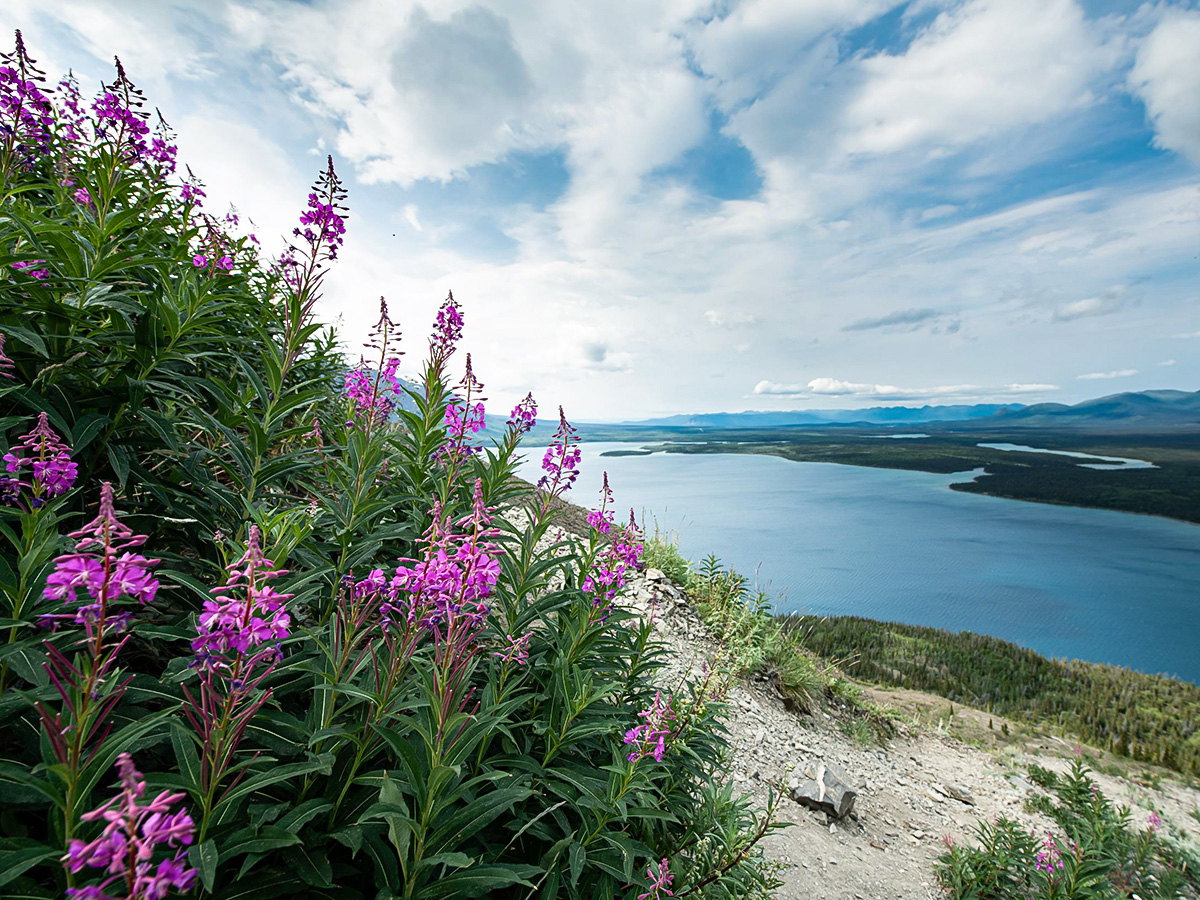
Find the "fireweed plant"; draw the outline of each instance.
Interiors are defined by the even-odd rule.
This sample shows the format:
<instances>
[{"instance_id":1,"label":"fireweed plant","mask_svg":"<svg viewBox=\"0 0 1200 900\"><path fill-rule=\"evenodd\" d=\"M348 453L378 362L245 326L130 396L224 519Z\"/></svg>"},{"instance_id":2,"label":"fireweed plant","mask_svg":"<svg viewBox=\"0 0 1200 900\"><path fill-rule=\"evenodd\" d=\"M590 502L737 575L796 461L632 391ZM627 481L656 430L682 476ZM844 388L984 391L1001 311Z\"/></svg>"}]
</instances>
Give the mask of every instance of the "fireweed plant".
<instances>
[{"instance_id":1,"label":"fireweed plant","mask_svg":"<svg viewBox=\"0 0 1200 900\"><path fill-rule=\"evenodd\" d=\"M1000 900L1067 900L1104 900L1137 897L1147 900L1173 900L1197 895L1196 860L1162 831L1162 819L1153 813L1144 823L1135 823L1129 808L1116 806L1099 790L1081 753L1065 776L1032 765L1030 777L1047 791L1028 803L1055 822L1054 830L1040 833L1023 829L1017 821L1004 816L979 824L973 845L946 840L947 852L940 857L936 871L940 884L950 899L993 898Z\"/></svg>"},{"instance_id":2,"label":"fireweed plant","mask_svg":"<svg viewBox=\"0 0 1200 900\"><path fill-rule=\"evenodd\" d=\"M538 411L532 395L491 423L480 375L462 345L466 316L452 295L440 307L427 340L403 345L397 318L384 302L358 364L347 367L338 337L313 317L325 279L348 237L346 193L330 159L314 183L281 256L264 259L236 213L207 211L202 180L179 161L169 132L121 66L91 100L71 75L50 86L19 38L0 66L0 478L0 896L85 898L400 897L740 898L766 895L774 880L757 847L772 821L725 785L722 701L730 673L717 659L697 682L665 685L651 627L626 611L622 588L640 563L644 541L634 522L618 524L606 487L585 535L565 534L559 517L581 462L574 431L562 410L536 488L512 475Z\"/></svg>"}]
</instances>

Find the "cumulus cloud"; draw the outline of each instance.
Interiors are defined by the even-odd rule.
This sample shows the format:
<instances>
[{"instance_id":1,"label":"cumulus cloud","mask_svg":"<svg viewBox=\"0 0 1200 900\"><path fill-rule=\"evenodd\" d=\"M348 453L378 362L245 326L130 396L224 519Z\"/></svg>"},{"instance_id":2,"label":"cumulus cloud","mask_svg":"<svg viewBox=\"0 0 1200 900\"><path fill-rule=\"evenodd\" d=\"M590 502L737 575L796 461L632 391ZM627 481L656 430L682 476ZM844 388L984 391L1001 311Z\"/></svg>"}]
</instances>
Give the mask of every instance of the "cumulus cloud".
<instances>
[{"instance_id":1,"label":"cumulus cloud","mask_svg":"<svg viewBox=\"0 0 1200 900\"><path fill-rule=\"evenodd\" d=\"M590 341L584 343L581 348L581 357L584 367L590 370L600 372L621 372L630 370L633 365L632 356L627 352L616 350L607 343L600 341Z\"/></svg>"},{"instance_id":2,"label":"cumulus cloud","mask_svg":"<svg viewBox=\"0 0 1200 900\"><path fill-rule=\"evenodd\" d=\"M1123 295L1119 292L1108 292L1102 295L1090 297L1061 305L1054 310L1053 319L1058 322L1068 322L1078 319L1106 315L1117 312L1123 306Z\"/></svg>"},{"instance_id":3,"label":"cumulus cloud","mask_svg":"<svg viewBox=\"0 0 1200 900\"><path fill-rule=\"evenodd\" d=\"M1077 380L1103 380L1130 377L1139 373L1137 369L1122 369L1106 372L1094 372L1083 374L1076 376Z\"/></svg>"},{"instance_id":4,"label":"cumulus cloud","mask_svg":"<svg viewBox=\"0 0 1200 900\"><path fill-rule=\"evenodd\" d=\"M805 385L777 383L765 380L758 383L753 390L753 394L793 399L834 398L877 401L921 401L938 400L944 402L963 401L1017 394L1045 393L1058 390L1057 386L1049 384L1009 384L998 387L982 387L970 384L941 385L922 388L907 388L889 384L857 383L829 377L820 377L811 380Z\"/></svg>"},{"instance_id":5,"label":"cumulus cloud","mask_svg":"<svg viewBox=\"0 0 1200 900\"><path fill-rule=\"evenodd\" d=\"M1156 366L1163 367L1168 367L1176 365L1177 361L1173 358L1172 358L1158 362Z\"/></svg>"},{"instance_id":6,"label":"cumulus cloud","mask_svg":"<svg viewBox=\"0 0 1200 900\"><path fill-rule=\"evenodd\" d=\"M1138 48L1136 60L1128 76L1129 85L1145 104L1147 115L1155 128L1155 145L1183 154L1200 166L1200 49L1200 10L1167 8L1158 24Z\"/></svg>"},{"instance_id":7,"label":"cumulus cloud","mask_svg":"<svg viewBox=\"0 0 1200 900\"><path fill-rule=\"evenodd\" d=\"M704 314L709 324L715 327L730 327L740 325L753 325L758 321L756 316L746 312L709 309Z\"/></svg>"},{"instance_id":8,"label":"cumulus cloud","mask_svg":"<svg viewBox=\"0 0 1200 900\"><path fill-rule=\"evenodd\" d=\"M892 312L880 317L859 319L843 327L842 331L848 332L884 329L892 329L909 331L914 330L939 318L943 315L941 311L930 308L915 308Z\"/></svg>"}]
</instances>

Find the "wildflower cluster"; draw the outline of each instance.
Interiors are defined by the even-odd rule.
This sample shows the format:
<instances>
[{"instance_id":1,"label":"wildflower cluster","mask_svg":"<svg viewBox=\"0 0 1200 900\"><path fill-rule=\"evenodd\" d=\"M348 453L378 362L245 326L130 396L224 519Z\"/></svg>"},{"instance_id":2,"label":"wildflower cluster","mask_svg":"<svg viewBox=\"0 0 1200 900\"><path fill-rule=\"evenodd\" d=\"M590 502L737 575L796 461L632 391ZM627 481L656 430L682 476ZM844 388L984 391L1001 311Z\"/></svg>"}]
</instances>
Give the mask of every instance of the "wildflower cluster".
<instances>
[{"instance_id":1,"label":"wildflower cluster","mask_svg":"<svg viewBox=\"0 0 1200 900\"><path fill-rule=\"evenodd\" d=\"M332 157L328 156L326 169L308 196L307 206L300 216L300 226L293 230L294 236L303 238L308 246L308 256L314 261L319 259L336 260L338 250L344 243L346 209L344 205L346 194L334 169Z\"/></svg>"},{"instance_id":2,"label":"wildflower cluster","mask_svg":"<svg viewBox=\"0 0 1200 900\"><path fill-rule=\"evenodd\" d=\"M485 399L482 395L483 384L475 377L472 367L471 355L467 353L465 375L458 385L459 392L463 399L446 405L445 424L447 435L445 454L451 456L468 455L479 450L479 446L470 443L470 436L483 430L485 426Z\"/></svg>"},{"instance_id":3,"label":"wildflower cluster","mask_svg":"<svg viewBox=\"0 0 1200 900\"><path fill-rule=\"evenodd\" d=\"M543 457L542 468L545 474L539 479L538 487L544 491L548 497L558 497L570 488L578 476L581 453L576 435L576 429L567 422L561 405L559 409L560 422L551 444L547 449Z\"/></svg>"},{"instance_id":4,"label":"wildflower cluster","mask_svg":"<svg viewBox=\"0 0 1200 900\"><path fill-rule=\"evenodd\" d=\"M537 411L537 406L531 393L527 393L526 397L519 402L513 409L505 425L518 436L529 433L536 423Z\"/></svg>"},{"instance_id":5,"label":"wildflower cluster","mask_svg":"<svg viewBox=\"0 0 1200 900\"><path fill-rule=\"evenodd\" d=\"M261 532L256 524L250 527L246 551L239 559L227 567L228 575L225 584L212 590L216 599L206 600L198 619L197 635L191 643L197 662L201 667L224 669L230 667L235 660L250 656L265 644L283 639L289 635L291 620L283 605L293 595L277 592L270 582L287 574L287 570L280 569L263 553ZM272 643L264 652L273 656L276 651Z\"/></svg>"},{"instance_id":6,"label":"wildflower cluster","mask_svg":"<svg viewBox=\"0 0 1200 900\"><path fill-rule=\"evenodd\" d=\"M13 269L35 280L41 281L46 279L50 274L50 270L45 267L47 261L42 259L34 259L36 260L20 261L10 264Z\"/></svg>"},{"instance_id":7,"label":"wildflower cluster","mask_svg":"<svg viewBox=\"0 0 1200 900\"><path fill-rule=\"evenodd\" d=\"M12 374L16 366L4 351L6 338L4 334L0 332L0 377L7 378L12 380L16 377Z\"/></svg>"},{"instance_id":8,"label":"wildflower cluster","mask_svg":"<svg viewBox=\"0 0 1200 900\"><path fill-rule=\"evenodd\" d=\"M461 311L451 292L439 308L430 339L430 356L432 364L439 366L452 355L462 334L464 321Z\"/></svg>"},{"instance_id":9,"label":"wildflower cluster","mask_svg":"<svg viewBox=\"0 0 1200 900\"><path fill-rule=\"evenodd\" d=\"M674 896L670 888L674 879L669 870L669 863L667 858L663 858L657 865L653 864L648 866L646 874L650 882L650 890L637 896L637 900L658 900L665 896Z\"/></svg>"},{"instance_id":10,"label":"wildflower cluster","mask_svg":"<svg viewBox=\"0 0 1200 900\"><path fill-rule=\"evenodd\" d=\"M399 337L397 326L390 318L386 301L380 297L380 315L365 346L379 353L373 369L362 357L358 366L347 371L344 381L345 393L350 405L351 418L347 426L357 421L364 425L385 421L392 412L402 391L400 380L397 374L401 355L393 346Z\"/></svg>"},{"instance_id":11,"label":"wildflower cluster","mask_svg":"<svg viewBox=\"0 0 1200 900\"><path fill-rule=\"evenodd\" d=\"M605 471L601 490L602 500L600 508L590 511L587 517L588 523L598 535L606 535L608 539L602 550L589 568L582 587L593 596L593 607L603 610L603 618L606 618L610 604L626 583L629 573L639 569L644 548L644 538L631 509L628 523L620 526L615 526L613 512L608 508L613 499Z\"/></svg>"},{"instance_id":12,"label":"wildflower cluster","mask_svg":"<svg viewBox=\"0 0 1200 900\"><path fill-rule=\"evenodd\" d=\"M89 599L66 614L53 614L40 617L44 626L54 627L65 622L84 626L89 636L102 636L106 629L124 630L132 616L129 612L113 613L109 606L124 597L143 605L153 602L160 584L151 571L159 559L148 559L132 549L142 545L147 538L134 532L116 517L112 484L106 481L102 487L98 515L87 525L69 535L78 542L75 551L55 558L53 572L48 576L44 593L46 599L62 603L69 608L79 602L78 591L85 590Z\"/></svg>"},{"instance_id":13,"label":"wildflower cluster","mask_svg":"<svg viewBox=\"0 0 1200 900\"><path fill-rule=\"evenodd\" d=\"M1036 866L1037 870L1051 875L1064 869L1061 849L1052 833L1048 833L1041 843L1036 859Z\"/></svg>"},{"instance_id":14,"label":"wildflower cluster","mask_svg":"<svg viewBox=\"0 0 1200 900\"><path fill-rule=\"evenodd\" d=\"M514 636L505 636L506 645L493 654L507 664L513 663L522 666L528 662L529 656L529 646L532 636L532 632L528 632L518 637Z\"/></svg>"},{"instance_id":15,"label":"wildflower cluster","mask_svg":"<svg viewBox=\"0 0 1200 900\"><path fill-rule=\"evenodd\" d=\"M21 503L23 491L27 489L32 493L27 504L32 508L39 508L49 498L60 496L70 490L77 478L78 466L71 458L71 448L62 441L49 425L47 413L39 413L36 427L21 437L20 443L2 456L8 476L0 478L0 498L7 503ZM31 481L27 483L20 479L25 470L30 470ZM4 346L0 342L0 356Z\"/></svg>"},{"instance_id":16,"label":"wildflower cluster","mask_svg":"<svg viewBox=\"0 0 1200 900\"><path fill-rule=\"evenodd\" d=\"M149 151L147 140L150 130L147 122L148 114L140 108L144 105L144 96L128 78L119 59L115 63L118 78L111 86L105 86L101 94L92 104L93 118L97 137L110 142L129 161L141 160Z\"/></svg>"},{"instance_id":17,"label":"wildflower cluster","mask_svg":"<svg viewBox=\"0 0 1200 900\"><path fill-rule=\"evenodd\" d=\"M488 612L485 600L491 593L500 575L497 546L489 540L499 532L491 526L492 510L483 504L481 481L477 479L471 515L453 524L438 503L432 511L433 522L421 540L426 550L420 560L406 560L411 564L398 566L390 583L388 598L381 608L385 627L399 623L418 624L432 632L445 633L452 629L472 631L481 626Z\"/></svg>"},{"instance_id":18,"label":"wildflower cluster","mask_svg":"<svg viewBox=\"0 0 1200 900\"><path fill-rule=\"evenodd\" d=\"M677 718L672 706L672 698L670 694L664 698L660 691L656 691L654 699L649 707L637 714L644 722L628 730L624 737L624 743L632 747L626 758L630 762L634 762L651 755L657 762L661 762L667 749L667 739L671 734L670 723Z\"/></svg>"},{"instance_id":19,"label":"wildflower cluster","mask_svg":"<svg viewBox=\"0 0 1200 900\"><path fill-rule=\"evenodd\" d=\"M71 72L58 83L58 106L57 117L62 139L70 145L84 141L87 136L85 130L89 120L86 112L83 107L77 80ZM70 187L69 179L65 179L63 186Z\"/></svg>"},{"instance_id":20,"label":"wildflower cluster","mask_svg":"<svg viewBox=\"0 0 1200 900\"><path fill-rule=\"evenodd\" d=\"M22 164L27 164L38 154L47 152L52 138L54 123L53 109L49 98L43 89L44 73L35 67L35 61L28 55L19 29L16 33L16 46L12 53L0 55L0 140L6 152L16 151Z\"/></svg>"},{"instance_id":21,"label":"wildflower cluster","mask_svg":"<svg viewBox=\"0 0 1200 900\"><path fill-rule=\"evenodd\" d=\"M173 809L185 795L163 791L147 802L142 802L147 785L127 752L118 755L117 767L120 774L121 794L81 817L82 822L105 822L103 832L91 842L72 839L63 861L69 871L76 874L87 868L102 869L108 877L97 885L66 889L69 900L117 900L107 892L114 885L123 884L123 900L161 900L173 889L181 893L191 889L197 871L187 866L185 848L193 842L194 822L185 809ZM175 849L174 855L163 859L155 866L153 859L160 847Z\"/></svg>"}]
</instances>

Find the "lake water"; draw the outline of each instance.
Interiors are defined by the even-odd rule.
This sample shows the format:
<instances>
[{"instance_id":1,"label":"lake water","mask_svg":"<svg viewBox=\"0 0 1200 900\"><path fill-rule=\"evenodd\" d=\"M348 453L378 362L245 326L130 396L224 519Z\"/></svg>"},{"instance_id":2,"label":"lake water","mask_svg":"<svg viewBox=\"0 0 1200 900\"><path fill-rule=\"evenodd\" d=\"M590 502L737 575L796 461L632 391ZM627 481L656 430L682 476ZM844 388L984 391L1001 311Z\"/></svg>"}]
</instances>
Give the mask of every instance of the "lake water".
<instances>
[{"instance_id":1,"label":"lake water","mask_svg":"<svg viewBox=\"0 0 1200 900\"><path fill-rule=\"evenodd\" d=\"M693 561L711 552L773 593L781 610L852 615L996 635L1048 655L1110 663L1200 681L1200 526L1154 517L1024 502L951 491L948 484L970 480L971 474L947 475L785 460L756 454L664 454L600 458L604 450L638 448L629 443L584 443L582 476L567 498L580 505L595 506L603 469L608 471L619 509L633 506L651 527L678 533L681 549ZM528 459L521 474L536 479L541 453Z\"/></svg>"}]
</instances>

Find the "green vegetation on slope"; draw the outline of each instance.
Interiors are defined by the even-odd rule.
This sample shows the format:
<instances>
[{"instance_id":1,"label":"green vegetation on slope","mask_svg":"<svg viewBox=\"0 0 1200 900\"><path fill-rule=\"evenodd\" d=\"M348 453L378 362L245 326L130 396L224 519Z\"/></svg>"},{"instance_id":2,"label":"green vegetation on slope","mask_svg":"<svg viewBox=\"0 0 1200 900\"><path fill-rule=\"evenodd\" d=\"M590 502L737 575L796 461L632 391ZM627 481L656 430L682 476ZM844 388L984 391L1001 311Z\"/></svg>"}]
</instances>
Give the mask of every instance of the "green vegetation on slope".
<instances>
[{"instance_id":1,"label":"green vegetation on slope","mask_svg":"<svg viewBox=\"0 0 1200 900\"><path fill-rule=\"evenodd\" d=\"M1058 828L1041 837L1025 830L1018 822L1004 815L976 826L977 846L957 845L951 840L938 862L936 875L949 900L1054 900L1061 897L1082 900L1115 900L1121 898L1163 900L1196 895L1196 859L1169 835L1169 829L1155 813L1144 823L1135 823L1128 808L1114 806L1091 779L1084 760L1076 760L1066 777L1032 766L1031 777L1053 794L1037 796L1029 805L1054 820Z\"/></svg>"},{"instance_id":2,"label":"green vegetation on slope","mask_svg":"<svg viewBox=\"0 0 1200 900\"><path fill-rule=\"evenodd\" d=\"M850 676L872 682L933 692L958 702L1011 717L1054 724L1088 742L1123 755L1173 768L1188 775L1200 774L1200 686L1159 675L1148 675L1117 667L1078 661L1052 660L1008 642L968 632L955 633L927 627L882 622L856 617L828 617L804 621L805 646L819 656L847 661L841 664Z\"/></svg>"}]
</instances>

